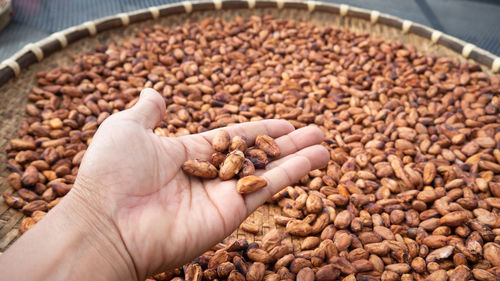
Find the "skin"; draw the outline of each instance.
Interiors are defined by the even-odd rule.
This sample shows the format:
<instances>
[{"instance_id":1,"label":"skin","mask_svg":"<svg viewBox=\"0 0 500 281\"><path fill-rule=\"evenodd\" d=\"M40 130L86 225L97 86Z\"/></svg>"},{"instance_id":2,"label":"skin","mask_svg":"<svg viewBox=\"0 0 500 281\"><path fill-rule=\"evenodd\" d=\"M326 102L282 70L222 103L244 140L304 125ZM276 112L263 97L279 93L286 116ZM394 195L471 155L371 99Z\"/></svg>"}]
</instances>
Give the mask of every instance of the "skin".
<instances>
[{"instance_id":1,"label":"skin","mask_svg":"<svg viewBox=\"0 0 500 281\"><path fill-rule=\"evenodd\" d=\"M232 136L244 135L252 144L258 134L267 134L276 139L282 156L257 173L269 182L266 187L254 193L243 196L235 191L236 180L222 181L218 179L203 180L185 175L180 168L184 161L197 158L208 159L213 152L210 142L216 130L200 134L174 138L160 137L151 131L162 118L166 110L164 99L153 89L144 89L135 107L110 116L98 129L83 159L74 187L54 209L10 247L0 258L0 271L6 280L143 280L148 276L170 269L190 261L232 233L247 216L279 190L296 182L310 170L324 167L329 159L329 152L320 144L325 136L319 128L311 126L295 130L289 122L281 120L270 120L246 123L223 128Z\"/></svg>"}]
</instances>

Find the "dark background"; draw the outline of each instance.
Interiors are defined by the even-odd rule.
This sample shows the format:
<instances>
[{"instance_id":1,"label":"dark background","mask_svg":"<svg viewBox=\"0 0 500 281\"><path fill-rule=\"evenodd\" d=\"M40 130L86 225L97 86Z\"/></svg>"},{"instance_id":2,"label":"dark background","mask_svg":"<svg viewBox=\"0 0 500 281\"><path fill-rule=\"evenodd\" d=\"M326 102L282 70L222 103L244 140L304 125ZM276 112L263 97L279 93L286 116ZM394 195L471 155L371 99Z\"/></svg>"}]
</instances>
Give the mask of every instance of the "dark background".
<instances>
[{"instance_id":1,"label":"dark background","mask_svg":"<svg viewBox=\"0 0 500 281\"><path fill-rule=\"evenodd\" d=\"M331 0L323 0L334 3L345 3L349 5L375 10L420 23L439 30L474 44L496 55L500 55L500 0L351 0L347 1ZM141 1L127 0L13 0L14 17L6 28L0 32L0 61L10 56L28 43L37 41L46 37L53 32L91 20L123 12L133 11L155 5L159 5L180 1L172 0L145 0Z\"/></svg>"}]
</instances>

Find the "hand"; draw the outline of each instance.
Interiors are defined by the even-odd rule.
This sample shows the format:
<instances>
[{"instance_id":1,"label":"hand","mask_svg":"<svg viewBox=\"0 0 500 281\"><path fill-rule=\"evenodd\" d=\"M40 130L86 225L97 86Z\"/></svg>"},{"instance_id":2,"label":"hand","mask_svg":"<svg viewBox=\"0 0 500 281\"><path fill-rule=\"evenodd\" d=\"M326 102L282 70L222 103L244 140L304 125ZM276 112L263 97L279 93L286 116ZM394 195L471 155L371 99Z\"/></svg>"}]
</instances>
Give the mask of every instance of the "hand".
<instances>
[{"instance_id":1,"label":"hand","mask_svg":"<svg viewBox=\"0 0 500 281\"><path fill-rule=\"evenodd\" d=\"M251 143L257 135L267 134L275 138L283 157L270 163L259 175L267 180L268 186L244 197L235 191L236 181L204 180L188 176L180 168L184 161L197 158L208 159L213 152L211 141L215 131L175 138L159 137L151 131L162 118L166 110L163 98L153 90L147 89L142 92L138 103L132 108L113 115L102 123L83 159L75 185L67 197L78 205L79 213L94 231L101 232L99 237L109 237L109 244L116 248L124 247L117 252L128 254L116 258L128 259L135 268L128 270L136 274L133 278L143 279L149 275L170 269L188 262L233 232L246 217L275 193L287 186L296 182L309 171L326 165L329 158L327 150L319 144L325 137L319 128L311 126L296 130L288 121L272 120L246 123L224 128L231 136L239 135L246 136Z\"/></svg>"}]
</instances>

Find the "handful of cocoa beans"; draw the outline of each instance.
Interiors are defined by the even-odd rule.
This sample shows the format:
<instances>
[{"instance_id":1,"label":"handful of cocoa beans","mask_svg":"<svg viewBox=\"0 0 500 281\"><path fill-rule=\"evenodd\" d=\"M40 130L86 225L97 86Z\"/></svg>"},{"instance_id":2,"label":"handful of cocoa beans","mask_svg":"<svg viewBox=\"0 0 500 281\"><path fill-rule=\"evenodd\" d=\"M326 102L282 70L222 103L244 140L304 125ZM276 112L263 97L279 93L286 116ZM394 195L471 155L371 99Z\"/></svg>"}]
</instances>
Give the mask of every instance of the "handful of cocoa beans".
<instances>
[{"instance_id":1,"label":"handful of cocoa beans","mask_svg":"<svg viewBox=\"0 0 500 281\"><path fill-rule=\"evenodd\" d=\"M235 136L231 139L230 134L223 130L219 130L212 139L212 146L215 151L212 155L210 161L198 159L184 161L182 168L186 174L206 179L212 179L218 176L222 180L230 180L236 176L240 177L235 187L240 194L248 194L256 191L266 186L267 182L265 179L254 175L256 169L264 169L269 162L269 158L276 158L280 156L280 150L274 139L267 135L258 135L255 141L255 147L248 147L246 137L242 136Z\"/></svg>"}]
</instances>

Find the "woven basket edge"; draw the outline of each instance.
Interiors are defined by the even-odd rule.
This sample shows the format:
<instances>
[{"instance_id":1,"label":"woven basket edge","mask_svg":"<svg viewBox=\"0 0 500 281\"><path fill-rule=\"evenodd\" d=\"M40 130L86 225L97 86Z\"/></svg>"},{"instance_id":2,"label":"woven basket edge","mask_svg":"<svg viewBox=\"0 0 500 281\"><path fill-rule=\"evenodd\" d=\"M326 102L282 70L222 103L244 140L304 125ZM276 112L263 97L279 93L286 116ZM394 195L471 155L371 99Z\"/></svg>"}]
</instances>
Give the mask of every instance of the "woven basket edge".
<instances>
[{"instance_id":1,"label":"woven basket edge","mask_svg":"<svg viewBox=\"0 0 500 281\"><path fill-rule=\"evenodd\" d=\"M47 56L82 38L88 37L107 30L151 19L167 16L175 12L181 12L190 13L194 11L230 9L248 9L269 7L269 3L274 3L277 8L306 9L310 12L318 11L336 13L341 16L359 18L366 20L370 19L371 24L383 24L402 29L402 33L415 34L436 44L441 45L460 55L466 59L470 59L490 69L492 73L500 73L500 57L463 40L421 24L402 19L398 17L376 11L343 4L337 4L315 1L277 0L270 1L258 0L208 0L193 2L187 1L156 6L124 13L117 14L82 23L54 33L43 39L34 43L30 43L26 45L10 57L0 63L0 86L17 76L30 65L40 61ZM59 45L59 49L50 46Z\"/></svg>"}]
</instances>

